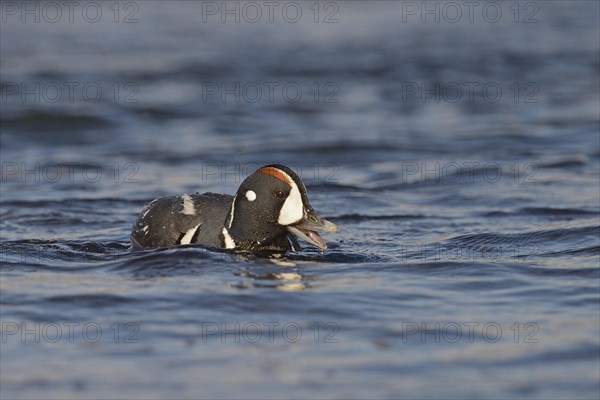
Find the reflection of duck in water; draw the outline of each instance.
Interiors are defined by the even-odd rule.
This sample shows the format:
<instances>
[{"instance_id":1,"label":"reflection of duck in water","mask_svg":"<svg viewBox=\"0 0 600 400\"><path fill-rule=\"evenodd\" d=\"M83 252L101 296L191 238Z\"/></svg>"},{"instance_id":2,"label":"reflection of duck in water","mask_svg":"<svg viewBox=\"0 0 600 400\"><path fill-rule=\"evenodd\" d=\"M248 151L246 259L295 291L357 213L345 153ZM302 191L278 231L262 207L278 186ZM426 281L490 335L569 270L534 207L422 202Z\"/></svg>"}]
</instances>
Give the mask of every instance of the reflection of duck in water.
<instances>
[{"instance_id":1,"label":"reflection of duck in water","mask_svg":"<svg viewBox=\"0 0 600 400\"><path fill-rule=\"evenodd\" d=\"M258 287L262 287L273 288L284 291L302 291L310 286L305 281L305 276L296 271L280 272L257 273L252 271L239 273L240 277L252 279L252 283L248 284L234 285L239 288Z\"/></svg>"},{"instance_id":2,"label":"reflection of duck in water","mask_svg":"<svg viewBox=\"0 0 600 400\"><path fill-rule=\"evenodd\" d=\"M235 196L212 193L196 194L158 198L145 206L133 226L131 240L134 247L141 248L165 247L183 244L200 244L230 249L259 251L264 250L282 251L299 249L296 236L321 249L326 249L326 243L317 232L337 232L337 225L319 216L309 203L305 186L299 177L290 169L282 165L268 165L259 169L243 181Z\"/></svg>"}]
</instances>

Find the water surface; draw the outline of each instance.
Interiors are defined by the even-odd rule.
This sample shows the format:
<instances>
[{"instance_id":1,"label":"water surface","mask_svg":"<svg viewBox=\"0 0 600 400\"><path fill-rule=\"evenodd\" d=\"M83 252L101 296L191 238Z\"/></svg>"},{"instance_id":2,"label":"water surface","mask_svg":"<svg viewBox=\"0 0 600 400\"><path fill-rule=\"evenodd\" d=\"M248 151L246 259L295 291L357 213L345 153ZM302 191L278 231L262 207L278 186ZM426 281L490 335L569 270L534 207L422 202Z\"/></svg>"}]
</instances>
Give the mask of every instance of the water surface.
<instances>
[{"instance_id":1,"label":"water surface","mask_svg":"<svg viewBox=\"0 0 600 400\"><path fill-rule=\"evenodd\" d=\"M2 356L0 360L2 398L597 398L600 394L600 267L599 11L597 2L520 2L518 19L508 3L498 3L503 12L498 22L464 15L456 22L410 14L405 3L339 2L332 9L321 4L317 24L310 3L296 3L304 13L296 24L282 18L223 22L197 2L136 2L133 9L122 3L117 24L108 3L101 3L103 17L95 24L82 19L30 22L8 15L0 34L2 79L0 221ZM325 235L330 248L322 253L310 247L275 262L264 255L233 254L195 246L131 252L129 229L145 202L162 195L212 191L232 194L252 170L273 161L290 165L304 178L314 208L339 225L340 233ZM52 101L55 85L64 91L57 102ZM65 82L75 82L72 100ZM132 11L137 22L122 23ZM322 22L332 11L337 22ZM21 84L35 93L24 96Z\"/></svg>"}]
</instances>

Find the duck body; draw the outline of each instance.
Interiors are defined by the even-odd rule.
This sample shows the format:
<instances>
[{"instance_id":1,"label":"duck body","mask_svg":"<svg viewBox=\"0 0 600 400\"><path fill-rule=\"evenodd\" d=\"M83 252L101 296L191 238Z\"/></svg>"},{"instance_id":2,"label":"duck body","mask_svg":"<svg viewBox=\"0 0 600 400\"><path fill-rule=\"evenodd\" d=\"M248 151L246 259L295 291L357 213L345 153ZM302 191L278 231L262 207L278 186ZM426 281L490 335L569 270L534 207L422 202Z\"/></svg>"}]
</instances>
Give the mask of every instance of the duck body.
<instances>
[{"instance_id":1,"label":"duck body","mask_svg":"<svg viewBox=\"0 0 600 400\"><path fill-rule=\"evenodd\" d=\"M319 236L318 231L337 231L336 225L320 217L309 204L305 187L299 177L287 167L280 165L268 165L258 170L243 181L236 195L209 193L184 194L180 196L171 196L158 198L145 205L132 227L131 241L134 248L152 248L191 244L199 244L227 249L273 251L300 250L296 237L297 236L322 249L326 248L324 240Z\"/></svg>"},{"instance_id":2,"label":"duck body","mask_svg":"<svg viewBox=\"0 0 600 400\"><path fill-rule=\"evenodd\" d=\"M198 243L216 247L225 247L220 234L234 196L214 193L200 193L177 196L161 197L145 205L133 226L131 237L132 243L135 247L145 248L166 247L177 245Z\"/></svg>"}]
</instances>

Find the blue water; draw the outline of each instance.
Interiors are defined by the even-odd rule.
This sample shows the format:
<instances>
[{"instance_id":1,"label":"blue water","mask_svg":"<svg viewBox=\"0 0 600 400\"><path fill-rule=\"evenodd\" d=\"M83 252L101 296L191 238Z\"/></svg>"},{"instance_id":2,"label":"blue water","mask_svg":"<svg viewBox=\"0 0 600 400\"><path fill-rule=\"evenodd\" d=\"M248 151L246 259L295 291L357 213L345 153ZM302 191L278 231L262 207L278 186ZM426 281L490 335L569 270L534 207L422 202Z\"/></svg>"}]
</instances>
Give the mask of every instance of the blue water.
<instances>
[{"instance_id":1,"label":"blue water","mask_svg":"<svg viewBox=\"0 0 600 400\"><path fill-rule=\"evenodd\" d=\"M245 3L228 2L232 14L222 14L222 2L124 2L93 3L101 12L97 23L92 9L75 8L72 23L65 7L60 17L36 1L27 4L36 14L24 15L21 2L3 2L0 42L1 69L0 314L1 325L0 392L2 398L444 398L592 399L600 397L600 31L597 1L480 2L471 19L465 7L458 18L448 2L429 2L434 14L426 14L421 2L319 2L290 2L281 3L270 23L266 7L259 18ZM310 247L275 262L263 255L235 254L190 246L133 252L129 247L129 229L144 204L158 196L207 191L234 193L242 179L262 165L275 162L291 166L304 178L313 207L340 227L339 233L325 235L329 248L323 253Z\"/></svg>"}]
</instances>

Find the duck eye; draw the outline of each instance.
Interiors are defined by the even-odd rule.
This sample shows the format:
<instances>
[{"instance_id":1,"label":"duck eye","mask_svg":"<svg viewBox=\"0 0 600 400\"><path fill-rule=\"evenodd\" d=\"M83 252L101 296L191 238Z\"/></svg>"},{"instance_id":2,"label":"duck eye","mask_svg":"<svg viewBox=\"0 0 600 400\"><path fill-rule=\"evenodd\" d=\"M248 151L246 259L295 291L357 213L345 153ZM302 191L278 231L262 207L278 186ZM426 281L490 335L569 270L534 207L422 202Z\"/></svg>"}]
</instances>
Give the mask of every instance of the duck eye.
<instances>
[{"instance_id":1,"label":"duck eye","mask_svg":"<svg viewBox=\"0 0 600 400\"><path fill-rule=\"evenodd\" d=\"M284 192L279 190L275 190L273 193L276 198L280 200L286 199L285 198L286 196Z\"/></svg>"}]
</instances>

